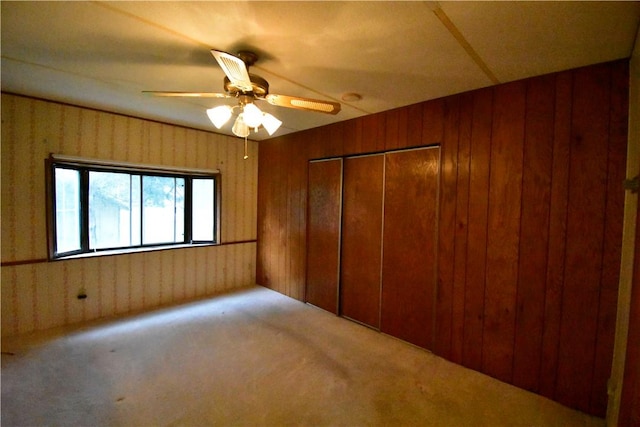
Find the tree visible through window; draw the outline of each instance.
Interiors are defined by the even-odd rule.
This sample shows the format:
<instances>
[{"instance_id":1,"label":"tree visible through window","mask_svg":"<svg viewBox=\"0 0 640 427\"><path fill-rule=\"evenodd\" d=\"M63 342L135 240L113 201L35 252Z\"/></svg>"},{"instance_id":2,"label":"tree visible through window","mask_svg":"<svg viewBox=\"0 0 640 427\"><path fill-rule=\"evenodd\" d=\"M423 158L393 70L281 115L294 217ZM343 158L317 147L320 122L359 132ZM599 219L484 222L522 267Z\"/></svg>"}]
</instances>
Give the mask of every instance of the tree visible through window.
<instances>
[{"instance_id":1,"label":"tree visible through window","mask_svg":"<svg viewBox=\"0 0 640 427\"><path fill-rule=\"evenodd\" d=\"M52 189L52 218L54 241L52 257L61 257L74 254L112 249L135 248L148 246L203 243L217 243L217 178L216 174L162 172L118 169L86 164L69 164L61 162L51 162L53 182Z\"/></svg>"}]
</instances>

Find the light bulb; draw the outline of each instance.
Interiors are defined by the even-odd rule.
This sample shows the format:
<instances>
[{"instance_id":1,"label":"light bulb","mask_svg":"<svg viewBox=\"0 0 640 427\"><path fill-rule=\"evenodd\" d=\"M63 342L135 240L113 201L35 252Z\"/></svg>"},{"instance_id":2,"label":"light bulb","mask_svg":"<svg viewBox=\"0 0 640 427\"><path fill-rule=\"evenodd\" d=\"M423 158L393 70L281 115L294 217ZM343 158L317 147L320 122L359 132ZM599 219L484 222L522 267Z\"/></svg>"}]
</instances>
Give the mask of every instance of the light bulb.
<instances>
[{"instance_id":1,"label":"light bulb","mask_svg":"<svg viewBox=\"0 0 640 427\"><path fill-rule=\"evenodd\" d=\"M224 106L220 106L206 110L207 115L216 128L220 129L224 124L228 121L232 114L232 107L226 105L222 105Z\"/></svg>"},{"instance_id":2,"label":"light bulb","mask_svg":"<svg viewBox=\"0 0 640 427\"><path fill-rule=\"evenodd\" d=\"M232 132L239 137L246 137L249 135L250 131L249 127L247 125L244 120L244 114L240 113L235 121L233 126L232 128Z\"/></svg>"},{"instance_id":3,"label":"light bulb","mask_svg":"<svg viewBox=\"0 0 640 427\"><path fill-rule=\"evenodd\" d=\"M264 127L270 135L273 135L281 125L283 121L281 121L272 115L268 113L264 113L263 116L262 123Z\"/></svg>"},{"instance_id":4,"label":"light bulb","mask_svg":"<svg viewBox=\"0 0 640 427\"><path fill-rule=\"evenodd\" d=\"M244 117L244 121L249 128L258 128L262 123L263 115L261 110L253 103L250 103L245 105L243 109Z\"/></svg>"}]
</instances>

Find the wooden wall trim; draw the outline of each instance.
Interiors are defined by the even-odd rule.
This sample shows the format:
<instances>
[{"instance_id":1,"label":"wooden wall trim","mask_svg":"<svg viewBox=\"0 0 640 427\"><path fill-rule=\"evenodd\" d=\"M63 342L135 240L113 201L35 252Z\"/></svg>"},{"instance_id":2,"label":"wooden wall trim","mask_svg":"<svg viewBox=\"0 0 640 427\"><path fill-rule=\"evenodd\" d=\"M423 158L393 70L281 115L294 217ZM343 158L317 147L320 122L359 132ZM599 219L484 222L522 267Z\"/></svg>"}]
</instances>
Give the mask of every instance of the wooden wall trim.
<instances>
[{"instance_id":1,"label":"wooden wall trim","mask_svg":"<svg viewBox=\"0 0 640 427\"><path fill-rule=\"evenodd\" d=\"M46 258L40 258L36 259L28 259L24 260L12 261L2 262L0 265L2 267L6 267L22 265L36 264L49 262L50 261Z\"/></svg>"},{"instance_id":2,"label":"wooden wall trim","mask_svg":"<svg viewBox=\"0 0 640 427\"><path fill-rule=\"evenodd\" d=\"M257 243L256 239L252 240L246 240L227 242L222 242L218 244L214 244L208 245L209 244L195 245L193 246L187 245L176 247L157 248L144 250L128 251L121 253L115 253L103 254L92 256L88 256L72 258L63 258L54 260L50 260L46 258L30 259L25 260L9 261L2 262L0 266L5 267L34 264L82 259L99 257L123 255L127 255L146 252L164 251L169 250L191 249L203 247L234 245L252 243Z\"/></svg>"}]
</instances>

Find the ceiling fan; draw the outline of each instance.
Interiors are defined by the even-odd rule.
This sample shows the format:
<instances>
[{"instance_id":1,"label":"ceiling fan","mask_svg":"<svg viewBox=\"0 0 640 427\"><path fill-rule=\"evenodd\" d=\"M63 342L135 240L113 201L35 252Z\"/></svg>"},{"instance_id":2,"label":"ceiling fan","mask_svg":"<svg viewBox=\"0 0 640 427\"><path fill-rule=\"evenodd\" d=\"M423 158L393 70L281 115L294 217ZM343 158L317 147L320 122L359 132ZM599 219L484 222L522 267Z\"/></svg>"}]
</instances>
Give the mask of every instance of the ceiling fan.
<instances>
[{"instance_id":1,"label":"ceiling fan","mask_svg":"<svg viewBox=\"0 0 640 427\"><path fill-rule=\"evenodd\" d=\"M264 101L276 106L336 115L341 109L340 103L314 99L274 94L269 93L269 83L263 78L257 75L249 73L248 68L257 62L258 56L252 51L240 51L236 56L223 51L212 49L211 53L225 73L225 77L223 83L224 93L197 92L145 91L142 93L156 96L173 97L230 98L238 98L238 106L221 105L207 110L207 115L215 126L219 129L228 121L232 114L234 109L239 109L240 113L234 123L232 131L237 136L246 138L252 129L256 132L263 126L271 136L278 129L282 122L269 113L264 113L255 105L255 101Z\"/></svg>"}]
</instances>

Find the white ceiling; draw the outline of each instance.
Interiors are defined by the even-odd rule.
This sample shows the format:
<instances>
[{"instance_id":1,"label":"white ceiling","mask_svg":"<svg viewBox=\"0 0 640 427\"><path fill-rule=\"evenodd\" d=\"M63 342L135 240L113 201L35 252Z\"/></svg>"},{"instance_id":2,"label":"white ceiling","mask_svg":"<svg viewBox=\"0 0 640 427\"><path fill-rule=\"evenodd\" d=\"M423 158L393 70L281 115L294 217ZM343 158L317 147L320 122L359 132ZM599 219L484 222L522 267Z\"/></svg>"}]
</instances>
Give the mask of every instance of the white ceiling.
<instances>
[{"instance_id":1,"label":"white ceiling","mask_svg":"<svg viewBox=\"0 0 640 427\"><path fill-rule=\"evenodd\" d=\"M206 116L205 109L234 100L148 97L141 94L143 90L222 92L223 72L208 51L213 48L235 53L241 49L256 51L261 58L251 71L269 80L271 93L337 101L342 103L342 111L336 116L258 104L285 122L277 136L495 84L630 56L640 21L640 2L390 2L325 1L321 2L148 2L15 2L2 0L1 6L1 90L23 94L217 132ZM343 102L340 98L351 91L363 95L359 102ZM250 137L258 141L269 137L264 129ZM231 135L231 121L220 132Z\"/></svg>"}]
</instances>

